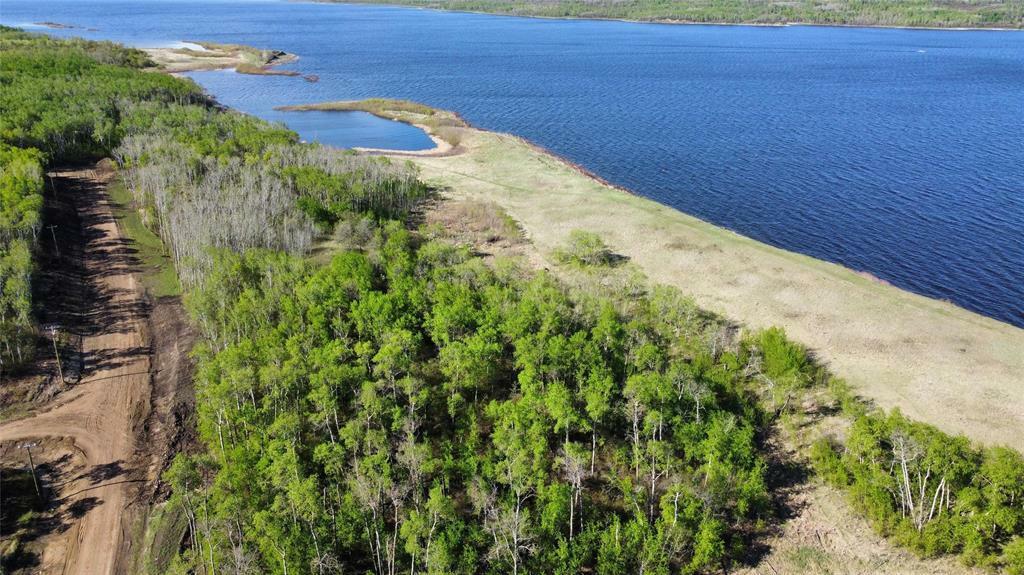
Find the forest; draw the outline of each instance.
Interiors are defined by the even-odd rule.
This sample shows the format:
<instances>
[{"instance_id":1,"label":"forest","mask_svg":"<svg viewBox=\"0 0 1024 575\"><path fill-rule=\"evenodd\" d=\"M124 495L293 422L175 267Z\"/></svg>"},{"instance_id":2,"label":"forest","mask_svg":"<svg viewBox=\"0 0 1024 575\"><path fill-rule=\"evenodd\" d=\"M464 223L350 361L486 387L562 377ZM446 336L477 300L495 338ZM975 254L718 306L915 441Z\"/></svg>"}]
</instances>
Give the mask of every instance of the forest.
<instances>
[{"instance_id":1,"label":"forest","mask_svg":"<svg viewBox=\"0 0 1024 575\"><path fill-rule=\"evenodd\" d=\"M34 356L35 340L32 312L31 278L34 270L33 253L41 229L43 178L40 153L33 149L23 149L0 143L0 376L6 371L14 370L26 364Z\"/></svg>"},{"instance_id":2,"label":"forest","mask_svg":"<svg viewBox=\"0 0 1024 575\"><path fill-rule=\"evenodd\" d=\"M726 24L740 23L770 25L793 23L836 25L918 27L979 27L1024 28L1024 2L1017 0L984 1L964 0L945 1L941 0L802 0L794 2L762 0L517 0L509 2L498 0L386 0L378 3L395 4L438 9L556 18L586 18Z\"/></svg>"},{"instance_id":3,"label":"forest","mask_svg":"<svg viewBox=\"0 0 1024 575\"><path fill-rule=\"evenodd\" d=\"M31 331L32 304L26 297L41 206L42 168L112 156L145 224L161 237L181 277L186 306L199 334L195 388L200 449L180 454L164 476L172 490L168 506L186 517L180 554L155 572L186 573L645 573L718 573L745 561L758 538L778 519L770 484L772 460L767 441L784 415L799 411L804 393L842 387L780 330L742 331L703 311L674 287L638 285L622 293L579 289L515 260L488 261L415 225L417 204L432 194L411 165L300 143L290 130L217 107L192 82L149 71L143 54L116 45L51 39L0 28L0 212L4 246L3 335L16 348L18 330ZM850 426L843 433L817 442L809 453L816 474L843 491L882 534L924 556L959 554L966 563L1024 573L1024 460L1008 448L982 448L836 392ZM611 257L598 237L578 232L557 259L599 277Z\"/></svg>"}]
</instances>

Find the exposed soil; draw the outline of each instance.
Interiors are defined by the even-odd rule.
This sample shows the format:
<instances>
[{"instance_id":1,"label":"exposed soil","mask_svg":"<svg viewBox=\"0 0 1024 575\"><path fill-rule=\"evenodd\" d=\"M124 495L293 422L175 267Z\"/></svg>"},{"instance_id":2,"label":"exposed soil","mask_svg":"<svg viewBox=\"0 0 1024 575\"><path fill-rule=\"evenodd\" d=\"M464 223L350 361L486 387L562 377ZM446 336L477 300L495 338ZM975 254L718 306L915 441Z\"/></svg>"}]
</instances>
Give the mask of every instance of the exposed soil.
<instances>
[{"instance_id":1,"label":"exposed soil","mask_svg":"<svg viewBox=\"0 0 1024 575\"><path fill-rule=\"evenodd\" d=\"M61 331L81 336L81 381L61 386L61 392L35 408L30 416L0 424L0 455L5 466L27 469L29 444L46 505L36 519L16 533L2 533L0 537L18 539L20 551L9 566L34 573L66 573L97 574L126 572L133 552L132 523L145 516L148 503L159 496L157 479L170 455L187 437L181 431L190 390L177 387L190 376L183 351L191 342L176 304L159 302L155 307L148 304L137 279L137 263L130 245L117 228L105 190L114 173L103 163L85 168L61 169L48 174L52 189L61 200L53 203L46 222L58 224L59 260L40 262L47 275L37 295L44 321L60 323ZM150 344L150 313L156 318L158 354L154 358ZM179 343L169 339L184 334ZM155 368L165 370L153 378ZM37 370L46 371L45 361Z\"/></svg>"}]
</instances>

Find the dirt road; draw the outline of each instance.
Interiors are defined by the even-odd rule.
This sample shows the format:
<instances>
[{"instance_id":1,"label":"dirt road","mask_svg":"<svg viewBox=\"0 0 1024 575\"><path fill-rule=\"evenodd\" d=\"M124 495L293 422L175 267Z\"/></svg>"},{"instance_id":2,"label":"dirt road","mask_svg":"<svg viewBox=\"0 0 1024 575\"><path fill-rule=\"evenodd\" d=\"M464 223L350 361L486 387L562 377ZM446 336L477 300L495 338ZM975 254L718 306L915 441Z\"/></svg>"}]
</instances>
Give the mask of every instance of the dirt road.
<instances>
[{"instance_id":1,"label":"dirt road","mask_svg":"<svg viewBox=\"0 0 1024 575\"><path fill-rule=\"evenodd\" d=\"M34 572L98 575L119 572L130 540L125 513L139 484L153 479L150 462L137 453L137 438L149 410L151 389L150 358L145 335L146 316L144 300L137 287L130 250L120 234L104 192L111 174L102 170L82 169L53 172L50 176L59 194L73 194L81 227L81 255L86 285L81 286L81 304L73 328L83 335L83 380L59 396L55 403L26 418L0 424L0 440L9 455L15 442L38 441L37 465L65 469L58 483L49 486L58 502L51 513L58 517L60 527L39 536L44 549Z\"/></svg>"}]
</instances>

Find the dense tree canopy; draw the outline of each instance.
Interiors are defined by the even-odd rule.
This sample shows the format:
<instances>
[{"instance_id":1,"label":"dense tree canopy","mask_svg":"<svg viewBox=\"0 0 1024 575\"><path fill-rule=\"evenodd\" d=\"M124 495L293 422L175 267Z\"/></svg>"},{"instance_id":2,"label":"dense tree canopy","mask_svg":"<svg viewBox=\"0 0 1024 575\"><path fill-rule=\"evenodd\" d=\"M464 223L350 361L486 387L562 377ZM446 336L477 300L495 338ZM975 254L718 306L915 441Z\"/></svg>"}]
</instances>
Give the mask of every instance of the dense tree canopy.
<instances>
[{"instance_id":1,"label":"dense tree canopy","mask_svg":"<svg viewBox=\"0 0 1024 575\"><path fill-rule=\"evenodd\" d=\"M205 335L198 385L202 437L211 446L208 456L180 461L172 475L182 502L217 501L215 509L189 508L200 533L189 556L196 563L259 564L261 570L334 572L333 565L376 572L493 573L575 573L586 567L599 573L688 572L715 569L744 549L743 533L770 513L758 437L767 419L751 397L754 363L779 371L777 351L762 349L760 340L710 350L719 325L696 311L678 292L663 288L631 301L577 299L547 275L532 276L514 267L491 269L464 251L442 243L424 243L394 224L382 227L366 251L341 253L323 268L275 252L219 253L210 275L189 297L189 307Z\"/></svg>"},{"instance_id":2,"label":"dense tree canopy","mask_svg":"<svg viewBox=\"0 0 1024 575\"><path fill-rule=\"evenodd\" d=\"M43 181L40 155L35 149L19 149L0 142L0 363L0 371L22 365L31 358L34 347L34 337L32 317L31 279L34 268L32 255L41 226L41 218Z\"/></svg>"}]
</instances>

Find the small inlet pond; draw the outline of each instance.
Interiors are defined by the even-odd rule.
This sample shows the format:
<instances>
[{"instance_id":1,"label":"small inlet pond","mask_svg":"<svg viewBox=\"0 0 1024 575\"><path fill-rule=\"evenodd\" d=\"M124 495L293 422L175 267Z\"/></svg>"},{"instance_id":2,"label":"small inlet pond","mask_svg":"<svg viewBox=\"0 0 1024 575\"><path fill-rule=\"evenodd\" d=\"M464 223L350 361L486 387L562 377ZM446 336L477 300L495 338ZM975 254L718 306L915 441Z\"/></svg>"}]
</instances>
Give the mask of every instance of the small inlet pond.
<instances>
[{"instance_id":1,"label":"small inlet pond","mask_svg":"<svg viewBox=\"0 0 1024 575\"><path fill-rule=\"evenodd\" d=\"M436 146L423 130L405 123L381 118L366 112L354 111L272 111L258 114L262 118L277 122L282 122L299 134L304 141L315 142L340 148L378 148L408 151L430 150Z\"/></svg>"},{"instance_id":2,"label":"small inlet pond","mask_svg":"<svg viewBox=\"0 0 1024 575\"><path fill-rule=\"evenodd\" d=\"M243 75L228 70L195 72L185 74L203 85L222 104L270 121L283 123L307 142L315 142L339 148L375 148L408 151L432 150L436 145L423 130L408 124L378 117L366 112L356 111L283 111L274 109L278 106L302 103L263 97L249 97L253 92L247 89L250 85L278 82L295 86L297 78L276 76ZM293 92L282 91L277 94L289 94Z\"/></svg>"}]
</instances>

